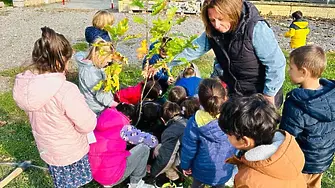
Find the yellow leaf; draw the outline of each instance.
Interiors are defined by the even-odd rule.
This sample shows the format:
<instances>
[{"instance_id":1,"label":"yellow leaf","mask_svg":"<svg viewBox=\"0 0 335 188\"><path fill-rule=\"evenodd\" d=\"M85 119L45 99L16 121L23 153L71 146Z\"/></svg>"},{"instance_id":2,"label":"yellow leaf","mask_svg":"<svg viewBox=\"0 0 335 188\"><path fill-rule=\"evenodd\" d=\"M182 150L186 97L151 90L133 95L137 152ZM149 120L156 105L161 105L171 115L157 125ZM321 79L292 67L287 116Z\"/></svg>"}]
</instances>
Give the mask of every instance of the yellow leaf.
<instances>
[{"instance_id":1,"label":"yellow leaf","mask_svg":"<svg viewBox=\"0 0 335 188\"><path fill-rule=\"evenodd\" d=\"M138 59L143 59L146 54L148 53L148 49L147 42L148 41L144 40L140 42L142 43L141 44L140 48L139 48L136 50Z\"/></svg>"}]
</instances>

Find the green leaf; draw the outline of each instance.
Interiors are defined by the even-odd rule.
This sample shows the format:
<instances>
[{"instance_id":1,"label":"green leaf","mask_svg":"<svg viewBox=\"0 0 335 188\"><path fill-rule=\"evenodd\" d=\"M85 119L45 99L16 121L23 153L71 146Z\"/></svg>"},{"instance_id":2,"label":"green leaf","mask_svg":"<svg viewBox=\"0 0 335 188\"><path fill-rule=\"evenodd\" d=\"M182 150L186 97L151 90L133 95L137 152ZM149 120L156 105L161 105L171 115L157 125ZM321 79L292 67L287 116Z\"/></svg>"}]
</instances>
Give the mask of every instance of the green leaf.
<instances>
[{"instance_id":1,"label":"green leaf","mask_svg":"<svg viewBox=\"0 0 335 188\"><path fill-rule=\"evenodd\" d=\"M128 35L122 40L125 41L126 41L137 38L141 38L143 36L141 34L137 34L135 35Z\"/></svg>"},{"instance_id":2,"label":"green leaf","mask_svg":"<svg viewBox=\"0 0 335 188\"><path fill-rule=\"evenodd\" d=\"M144 3L140 0L132 0L132 4L130 5L136 6L140 8L144 8Z\"/></svg>"},{"instance_id":3,"label":"green leaf","mask_svg":"<svg viewBox=\"0 0 335 188\"><path fill-rule=\"evenodd\" d=\"M182 16L184 17L179 18L176 20L176 24L181 25L181 23L185 21L186 20L186 16Z\"/></svg>"},{"instance_id":4,"label":"green leaf","mask_svg":"<svg viewBox=\"0 0 335 188\"><path fill-rule=\"evenodd\" d=\"M138 16L133 16L133 21L136 23L141 24L145 24L146 22L147 21L143 18Z\"/></svg>"},{"instance_id":5,"label":"green leaf","mask_svg":"<svg viewBox=\"0 0 335 188\"><path fill-rule=\"evenodd\" d=\"M98 91L102 88L104 81L105 80L100 80L98 84L97 84L92 88L94 91Z\"/></svg>"},{"instance_id":6,"label":"green leaf","mask_svg":"<svg viewBox=\"0 0 335 188\"><path fill-rule=\"evenodd\" d=\"M169 8L167 11L167 18L168 20L172 20L176 13L178 9L178 7L171 7L173 8Z\"/></svg>"},{"instance_id":7,"label":"green leaf","mask_svg":"<svg viewBox=\"0 0 335 188\"><path fill-rule=\"evenodd\" d=\"M152 11L151 15L154 15L152 16L156 15L162 11L160 10L162 10L166 7L167 3L167 1L165 0L158 0L158 2L152 6Z\"/></svg>"},{"instance_id":8,"label":"green leaf","mask_svg":"<svg viewBox=\"0 0 335 188\"><path fill-rule=\"evenodd\" d=\"M179 58L178 60L184 63L185 64L189 64L189 61L185 58Z\"/></svg>"}]
</instances>

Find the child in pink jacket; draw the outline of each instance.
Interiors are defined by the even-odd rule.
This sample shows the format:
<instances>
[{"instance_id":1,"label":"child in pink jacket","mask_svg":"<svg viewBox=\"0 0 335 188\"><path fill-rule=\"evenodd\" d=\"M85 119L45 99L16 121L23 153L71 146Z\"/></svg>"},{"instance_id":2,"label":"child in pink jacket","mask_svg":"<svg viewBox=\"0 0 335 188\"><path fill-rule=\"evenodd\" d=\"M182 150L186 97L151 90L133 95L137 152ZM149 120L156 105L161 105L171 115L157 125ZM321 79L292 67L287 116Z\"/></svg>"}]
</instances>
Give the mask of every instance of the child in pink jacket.
<instances>
[{"instance_id":1,"label":"child in pink jacket","mask_svg":"<svg viewBox=\"0 0 335 188\"><path fill-rule=\"evenodd\" d=\"M93 131L96 125L96 115L90 110L78 88L75 84L66 81L65 74L67 69L68 61L72 55L72 49L70 44L64 36L45 26L42 30L42 37L35 42L32 54L32 65L24 72L17 75L13 90L13 96L18 106L28 114L34 137L41 157L48 165L50 173L55 187L79 187L84 185L91 181L92 177L88 159L89 144L86 136L89 132Z\"/></svg>"},{"instance_id":2,"label":"child in pink jacket","mask_svg":"<svg viewBox=\"0 0 335 188\"><path fill-rule=\"evenodd\" d=\"M155 147L158 143L157 138L147 133L142 132L134 127L130 125L131 121L130 119L135 115L135 106L130 104L120 103L115 109L114 107L105 109L100 115L97 122L97 126L94 132L97 142L90 145L89 160L91 165L93 177L95 180L106 187L111 187L124 181L128 177L130 177L130 183L129 187L147 188L152 186L145 184L142 179L146 174L146 168L147 162L151 148ZM130 151L126 150L127 142L136 146L131 149Z\"/></svg>"}]
</instances>

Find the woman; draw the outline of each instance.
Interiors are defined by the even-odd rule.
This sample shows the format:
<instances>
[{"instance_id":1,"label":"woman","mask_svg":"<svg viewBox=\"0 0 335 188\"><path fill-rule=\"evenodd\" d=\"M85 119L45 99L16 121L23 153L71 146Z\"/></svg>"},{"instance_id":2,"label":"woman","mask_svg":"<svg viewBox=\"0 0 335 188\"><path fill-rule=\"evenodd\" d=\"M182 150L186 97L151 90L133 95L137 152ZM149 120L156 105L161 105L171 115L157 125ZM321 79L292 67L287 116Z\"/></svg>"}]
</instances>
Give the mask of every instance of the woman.
<instances>
[{"instance_id":1,"label":"woman","mask_svg":"<svg viewBox=\"0 0 335 188\"><path fill-rule=\"evenodd\" d=\"M204 2L201 15L206 31L193 42L193 43L199 47L195 50L191 49L186 49L174 59L178 59L183 57L190 61L198 58L213 48L217 61L223 70L223 76L219 76L221 80L227 83L231 95L250 95L256 93L262 93L267 99L278 107L282 104L282 100L283 96L281 88L285 78L285 68L286 60L271 29L266 21L260 16L258 11L254 5L249 2L241 0L208 0ZM170 64L170 67L181 63L176 61Z\"/></svg>"}]
</instances>

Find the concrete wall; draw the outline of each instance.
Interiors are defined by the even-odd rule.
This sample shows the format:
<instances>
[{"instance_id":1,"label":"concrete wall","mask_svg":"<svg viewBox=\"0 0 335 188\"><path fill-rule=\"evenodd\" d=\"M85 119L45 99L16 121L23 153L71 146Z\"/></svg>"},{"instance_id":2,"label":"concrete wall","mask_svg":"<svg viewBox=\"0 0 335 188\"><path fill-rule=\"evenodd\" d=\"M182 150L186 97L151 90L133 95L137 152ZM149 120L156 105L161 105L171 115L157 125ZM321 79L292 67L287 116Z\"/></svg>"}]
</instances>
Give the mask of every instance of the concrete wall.
<instances>
[{"instance_id":1,"label":"concrete wall","mask_svg":"<svg viewBox=\"0 0 335 188\"><path fill-rule=\"evenodd\" d=\"M296 3L274 2L259 2L255 1L253 2L258 9L261 13L263 15L267 14L283 16L289 16L294 12L298 10L302 11L304 16L310 17L314 17L329 18L334 19L335 17L335 5L326 5L314 4Z\"/></svg>"},{"instance_id":2,"label":"concrete wall","mask_svg":"<svg viewBox=\"0 0 335 188\"><path fill-rule=\"evenodd\" d=\"M62 0L13 0L13 6L16 7L32 6L37 5L46 4L58 2L62 2ZM64 0L66 1L68 0Z\"/></svg>"}]
</instances>

